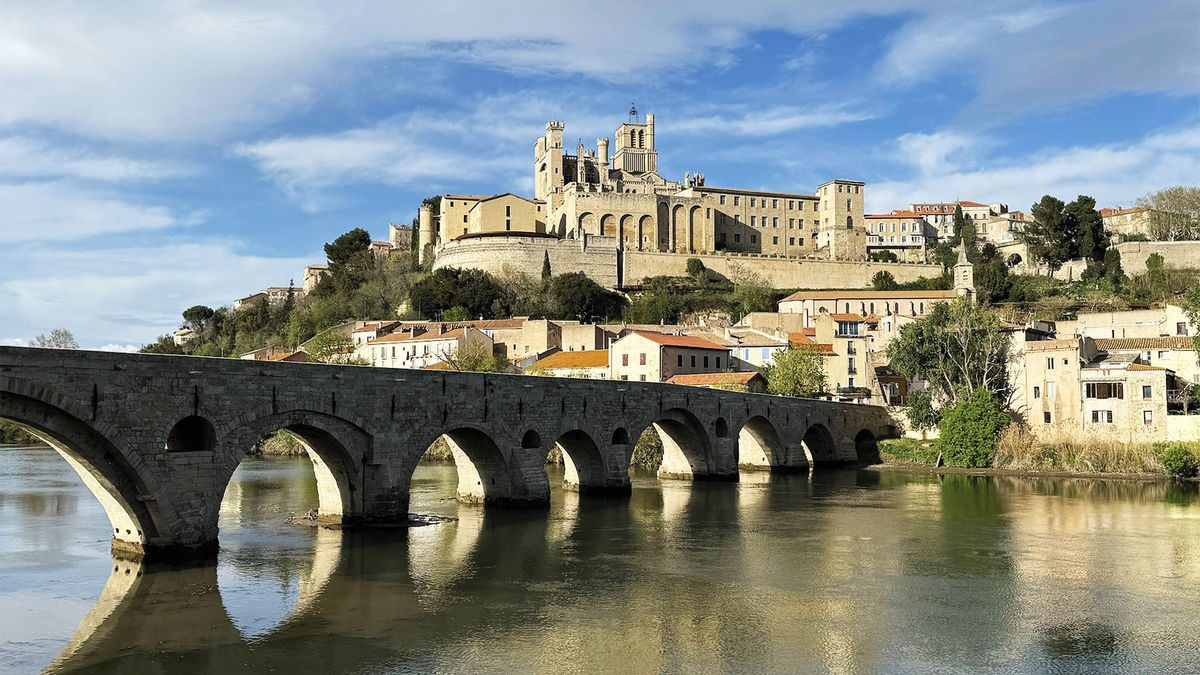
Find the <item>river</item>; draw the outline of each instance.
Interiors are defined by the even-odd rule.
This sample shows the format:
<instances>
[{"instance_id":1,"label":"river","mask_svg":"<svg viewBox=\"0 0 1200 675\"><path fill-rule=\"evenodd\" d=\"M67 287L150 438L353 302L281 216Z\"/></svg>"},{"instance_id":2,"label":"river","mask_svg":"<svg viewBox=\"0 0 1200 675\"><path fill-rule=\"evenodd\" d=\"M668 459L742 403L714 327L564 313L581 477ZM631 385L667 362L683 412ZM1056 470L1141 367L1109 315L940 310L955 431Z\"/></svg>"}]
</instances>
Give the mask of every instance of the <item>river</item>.
<instances>
[{"instance_id":1,"label":"river","mask_svg":"<svg viewBox=\"0 0 1200 675\"><path fill-rule=\"evenodd\" d=\"M555 489L549 511L486 511L452 501L457 477L453 465L420 465L413 479L411 511L456 519L421 527L341 531L289 524L286 515L316 506L315 482L308 459L247 459L238 470L221 506L221 550L215 566L159 570L111 560L107 520L100 506L62 459L46 448L3 448L0 459L0 668L6 672L83 671L94 673L197 672L834 672L1194 672L1200 663L1200 501L1194 487L1151 482L932 475L900 472L832 471L780 477L746 474L738 485L659 481L651 472L635 472L631 498L589 498ZM563 477L551 468L552 486Z\"/></svg>"}]
</instances>

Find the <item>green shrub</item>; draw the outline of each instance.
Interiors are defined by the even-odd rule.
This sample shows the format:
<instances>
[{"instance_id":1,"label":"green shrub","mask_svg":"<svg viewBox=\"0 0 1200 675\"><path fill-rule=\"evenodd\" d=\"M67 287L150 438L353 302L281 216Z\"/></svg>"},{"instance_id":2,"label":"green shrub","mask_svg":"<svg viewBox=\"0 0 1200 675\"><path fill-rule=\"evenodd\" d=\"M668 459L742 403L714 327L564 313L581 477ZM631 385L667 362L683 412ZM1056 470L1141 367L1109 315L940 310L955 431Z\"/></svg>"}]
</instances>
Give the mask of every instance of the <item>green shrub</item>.
<instances>
[{"instance_id":1,"label":"green shrub","mask_svg":"<svg viewBox=\"0 0 1200 675\"><path fill-rule=\"evenodd\" d=\"M942 418L938 425L940 434L939 444L945 463L949 466L976 468L990 466L994 458L998 436L1011 423L1008 414L1002 409L999 399L991 391L977 388L970 396L951 408L942 410Z\"/></svg>"},{"instance_id":2,"label":"green shrub","mask_svg":"<svg viewBox=\"0 0 1200 675\"><path fill-rule=\"evenodd\" d=\"M1156 458L1172 478L1179 479L1190 478L1196 476L1200 465L1196 455L1183 443L1155 443Z\"/></svg>"}]
</instances>

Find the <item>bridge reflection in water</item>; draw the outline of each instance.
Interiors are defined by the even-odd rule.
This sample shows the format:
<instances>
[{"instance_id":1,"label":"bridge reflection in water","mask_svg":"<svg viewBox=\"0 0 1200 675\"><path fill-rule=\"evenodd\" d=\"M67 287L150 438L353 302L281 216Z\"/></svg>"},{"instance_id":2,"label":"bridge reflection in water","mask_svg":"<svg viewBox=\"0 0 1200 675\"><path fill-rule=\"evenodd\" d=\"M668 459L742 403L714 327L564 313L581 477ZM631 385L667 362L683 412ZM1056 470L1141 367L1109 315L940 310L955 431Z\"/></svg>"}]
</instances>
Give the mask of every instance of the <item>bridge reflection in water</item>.
<instances>
[{"instance_id":1,"label":"bridge reflection in water","mask_svg":"<svg viewBox=\"0 0 1200 675\"><path fill-rule=\"evenodd\" d=\"M1175 553L1200 537L1200 521L1176 518L1194 503L1154 486L840 471L765 477L736 484L671 484L637 473L628 499L594 498L556 489L549 509L498 513L448 501L457 483L452 466L421 466L414 505L423 511L459 516L458 520L410 529L307 530L312 549L291 548L290 561L246 552L213 566L160 570L118 561L102 596L50 670L108 672L305 670L311 671L562 670L715 671L720 670L867 672L919 669L924 663L1038 672L1053 664L1104 670L1128 662L1148 666L1187 662L1199 649L1188 638L1200 624L1189 608L1200 598L1200 568ZM285 578L296 590L293 603L267 621L264 613L247 615L238 594L255 594ZM257 584L230 585L219 577L229 565L260 569ZM1112 528L1145 531L1148 539L1110 536ZM231 524L229 546L240 544Z\"/></svg>"}]
</instances>

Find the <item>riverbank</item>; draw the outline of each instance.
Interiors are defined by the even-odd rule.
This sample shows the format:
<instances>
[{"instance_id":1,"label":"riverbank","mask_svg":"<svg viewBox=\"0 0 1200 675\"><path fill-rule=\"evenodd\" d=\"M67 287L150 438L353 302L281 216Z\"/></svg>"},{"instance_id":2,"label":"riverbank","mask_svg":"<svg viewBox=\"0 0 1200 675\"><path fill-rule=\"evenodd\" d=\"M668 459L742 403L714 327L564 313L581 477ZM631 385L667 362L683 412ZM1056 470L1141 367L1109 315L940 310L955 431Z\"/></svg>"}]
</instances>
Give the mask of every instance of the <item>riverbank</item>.
<instances>
[{"instance_id":1,"label":"riverbank","mask_svg":"<svg viewBox=\"0 0 1200 675\"><path fill-rule=\"evenodd\" d=\"M986 467L960 467L946 466L936 440L923 440L908 438L880 440L878 447L881 462L867 467L873 469L915 471L944 474L963 474L1052 477L1075 477L1162 480L1172 476L1164 462L1171 463L1167 456L1168 451L1190 455L1194 461L1200 457L1200 443L1124 443L1100 436L1061 432L1055 435L1038 437L1014 426L1004 432L998 441L991 465Z\"/></svg>"}]
</instances>

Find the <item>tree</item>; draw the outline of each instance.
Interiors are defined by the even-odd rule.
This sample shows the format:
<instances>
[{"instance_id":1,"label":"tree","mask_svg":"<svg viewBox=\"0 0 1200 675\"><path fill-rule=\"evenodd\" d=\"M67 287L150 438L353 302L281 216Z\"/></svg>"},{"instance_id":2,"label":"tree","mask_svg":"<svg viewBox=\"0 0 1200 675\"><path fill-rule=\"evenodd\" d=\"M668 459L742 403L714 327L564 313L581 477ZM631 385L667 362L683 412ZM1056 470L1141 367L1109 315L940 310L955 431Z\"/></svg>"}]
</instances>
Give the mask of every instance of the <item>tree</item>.
<instances>
[{"instance_id":1,"label":"tree","mask_svg":"<svg viewBox=\"0 0 1200 675\"><path fill-rule=\"evenodd\" d=\"M1147 229L1150 237L1157 240L1189 240L1200 239L1200 186L1179 186L1165 188L1139 198L1136 206L1150 208Z\"/></svg>"},{"instance_id":2,"label":"tree","mask_svg":"<svg viewBox=\"0 0 1200 675\"><path fill-rule=\"evenodd\" d=\"M549 286L553 314L557 318L569 318L583 321L595 319L621 316L626 302L623 297L604 288L581 272L571 272L554 278Z\"/></svg>"},{"instance_id":3,"label":"tree","mask_svg":"<svg viewBox=\"0 0 1200 675\"><path fill-rule=\"evenodd\" d=\"M887 271L878 271L872 278L872 286L874 290L883 291L892 291L898 289L898 285L893 275Z\"/></svg>"},{"instance_id":4,"label":"tree","mask_svg":"<svg viewBox=\"0 0 1200 675\"><path fill-rule=\"evenodd\" d=\"M368 365L364 360L355 358L353 354L354 342L350 335L334 329L330 329L317 334L308 342L307 353L316 361L321 363L343 365Z\"/></svg>"},{"instance_id":5,"label":"tree","mask_svg":"<svg viewBox=\"0 0 1200 675\"><path fill-rule=\"evenodd\" d=\"M205 323L212 318L214 314L214 310L204 305L196 305L189 308L182 313L182 317L190 329L197 333L202 333Z\"/></svg>"},{"instance_id":6,"label":"tree","mask_svg":"<svg viewBox=\"0 0 1200 675\"><path fill-rule=\"evenodd\" d=\"M461 347L449 353L445 352L438 354L451 370L469 372L510 372L514 370L504 358L494 354L489 345L481 340L475 340L465 339Z\"/></svg>"},{"instance_id":7,"label":"tree","mask_svg":"<svg viewBox=\"0 0 1200 675\"><path fill-rule=\"evenodd\" d=\"M954 247L950 243L944 242L936 245L931 252L931 256L934 261L942 265L944 270L948 270L954 266L957 262L958 254Z\"/></svg>"},{"instance_id":8,"label":"tree","mask_svg":"<svg viewBox=\"0 0 1200 675\"><path fill-rule=\"evenodd\" d=\"M972 468L991 466L995 453L996 443L1000 434L1011 422L1009 415L1004 411L1000 399L992 392L985 389L976 389L967 397L948 409L944 409L939 424L939 439L938 444L947 465Z\"/></svg>"},{"instance_id":9,"label":"tree","mask_svg":"<svg viewBox=\"0 0 1200 675\"><path fill-rule=\"evenodd\" d=\"M932 392L928 389L923 389L917 391L909 392L906 411L909 424L914 429L922 431L923 437L928 430L936 427L941 418L933 403Z\"/></svg>"},{"instance_id":10,"label":"tree","mask_svg":"<svg viewBox=\"0 0 1200 675\"><path fill-rule=\"evenodd\" d=\"M1065 210L1066 205L1060 200L1049 195L1044 195L1042 199L1031 207L1032 222L1027 224L1024 233L1024 237L1029 253L1034 260L1046 264L1051 276L1068 260L1072 258L1072 244L1075 236L1075 232L1071 216Z\"/></svg>"},{"instance_id":11,"label":"tree","mask_svg":"<svg viewBox=\"0 0 1200 675\"><path fill-rule=\"evenodd\" d=\"M1074 243L1076 249L1073 253L1072 258L1082 258L1092 262L1102 261L1109 246L1109 237L1104 227L1102 218L1095 208L1095 199L1085 195L1079 195L1076 200L1066 205L1064 210L1072 223L1075 231Z\"/></svg>"},{"instance_id":12,"label":"tree","mask_svg":"<svg viewBox=\"0 0 1200 675\"><path fill-rule=\"evenodd\" d=\"M1012 285L1006 264L996 256L989 261L975 266L974 271L974 280L976 295L980 302L987 303L994 303L1007 298Z\"/></svg>"},{"instance_id":13,"label":"tree","mask_svg":"<svg viewBox=\"0 0 1200 675\"><path fill-rule=\"evenodd\" d=\"M950 242L952 248L957 248L960 243L965 243L967 252L969 257L973 257L976 249L976 232L973 220L965 216L962 210L961 204L956 204L953 219L953 235Z\"/></svg>"},{"instance_id":14,"label":"tree","mask_svg":"<svg viewBox=\"0 0 1200 675\"><path fill-rule=\"evenodd\" d=\"M1010 336L1001 330L999 315L976 306L972 299L963 297L948 303L936 303L927 316L901 328L898 335L888 346L887 353L891 366L910 380L920 378L928 381L942 400L955 403L977 389L984 389L1000 393L1006 400L1008 390L1007 367L1009 358Z\"/></svg>"},{"instance_id":15,"label":"tree","mask_svg":"<svg viewBox=\"0 0 1200 675\"><path fill-rule=\"evenodd\" d=\"M1145 263L1147 274L1147 280L1153 292L1157 291L1166 282L1167 278L1165 270L1165 265L1163 257L1157 253L1153 253L1147 257Z\"/></svg>"},{"instance_id":16,"label":"tree","mask_svg":"<svg viewBox=\"0 0 1200 675\"><path fill-rule=\"evenodd\" d=\"M544 256L541 273L541 278L544 280L549 280L552 276L548 250L544 252Z\"/></svg>"},{"instance_id":17,"label":"tree","mask_svg":"<svg viewBox=\"0 0 1200 675\"><path fill-rule=\"evenodd\" d=\"M472 318L466 308L459 305L457 305L446 310L442 316L442 320L446 322L461 322L470 321Z\"/></svg>"},{"instance_id":18,"label":"tree","mask_svg":"<svg viewBox=\"0 0 1200 675\"><path fill-rule=\"evenodd\" d=\"M492 318L508 312L495 312L497 308L504 309L510 305L511 299L488 273L475 269L439 268L411 286L408 294L410 308L423 316L433 317L457 305L465 308L470 316Z\"/></svg>"},{"instance_id":19,"label":"tree","mask_svg":"<svg viewBox=\"0 0 1200 675\"><path fill-rule=\"evenodd\" d=\"M687 275L698 282L702 282L707 281L707 275L705 267L700 259L696 258L688 258L686 262L686 271Z\"/></svg>"},{"instance_id":20,"label":"tree","mask_svg":"<svg viewBox=\"0 0 1200 675\"><path fill-rule=\"evenodd\" d=\"M771 362L761 367L761 372L768 383L768 391L773 394L784 396L803 397L813 397L824 392L827 386L823 357L815 345L805 344L777 351Z\"/></svg>"},{"instance_id":21,"label":"tree","mask_svg":"<svg viewBox=\"0 0 1200 675\"><path fill-rule=\"evenodd\" d=\"M59 328L51 330L48 336L44 334L37 335L31 342L31 346L41 348L64 349L79 349L79 345L72 333L66 329Z\"/></svg>"},{"instance_id":22,"label":"tree","mask_svg":"<svg viewBox=\"0 0 1200 675\"><path fill-rule=\"evenodd\" d=\"M336 238L333 242L324 245L324 250L331 268L345 264L351 261L359 254L363 252L369 252L370 245L372 240L368 232L360 228L355 228Z\"/></svg>"},{"instance_id":23,"label":"tree","mask_svg":"<svg viewBox=\"0 0 1200 675\"><path fill-rule=\"evenodd\" d=\"M732 309L738 314L738 319L752 312L771 311L775 308L772 297L772 289L765 279L743 264L730 264L730 275L734 285L734 290L731 296Z\"/></svg>"},{"instance_id":24,"label":"tree","mask_svg":"<svg viewBox=\"0 0 1200 675\"><path fill-rule=\"evenodd\" d=\"M878 262L898 262L899 260L894 252L885 249L885 250L874 251L869 254L869 259Z\"/></svg>"}]
</instances>

